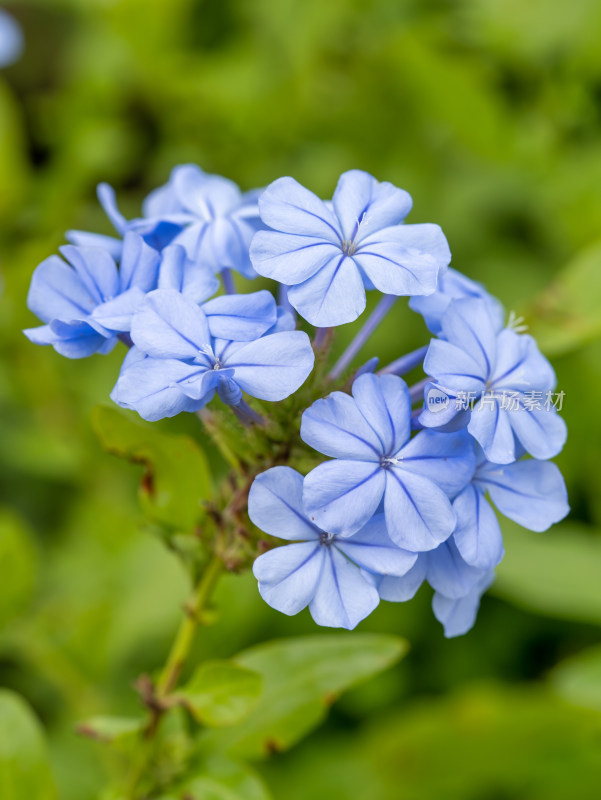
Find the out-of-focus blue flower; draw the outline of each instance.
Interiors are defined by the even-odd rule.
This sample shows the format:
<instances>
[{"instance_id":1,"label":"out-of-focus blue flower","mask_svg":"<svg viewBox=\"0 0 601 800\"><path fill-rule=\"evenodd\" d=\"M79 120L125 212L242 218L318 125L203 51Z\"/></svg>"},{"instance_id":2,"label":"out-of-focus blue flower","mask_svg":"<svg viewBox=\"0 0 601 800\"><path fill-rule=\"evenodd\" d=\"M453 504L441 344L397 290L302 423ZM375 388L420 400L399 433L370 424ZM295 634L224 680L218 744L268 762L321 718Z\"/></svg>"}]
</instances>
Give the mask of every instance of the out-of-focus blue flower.
<instances>
[{"instance_id":1,"label":"out-of-focus blue flower","mask_svg":"<svg viewBox=\"0 0 601 800\"><path fill-rule=\"evenodd\" d=\"M135 233L128 233L124 241L119 267L108 252L99 248L66 246L59 248L67 263L54 254L37 267L33 275L28 296L28 306L46 325L25 330L25 335L35 344L52 345L57 352L69 358L81 358L96 352L107 353L114 346L118 334L129 332L133 313L148 292L156 287L160 256Z\"/></svg>"},{"instance_id":2,"label":"out-of-focus blue flower","mask_svg":"<svg viewBox=\"0 0 601 800\"><path fill-rule=\"evenodd\" d=\"M8 66L16 61L20 56L23 50L24 44L22 31L19 25L13 17L0 8L0 68Z\"/></svg>"},{"instance_id":3,"label":"out-of-focus blue flower","mask_svg":"<svg viewBox=\"0 0 601 800\"><path fill-rule=\"evenodd\" d=\"M449 497L455 496L471 480L475 466L474 443L464 431L456 433L421 432L411 440L411 400L405 382L398 376L365 374L356 379L352 388L353 397L338 391L316 402L302 415L301 436L307 444L334 459L318 466L306 477L304 485L304 503L313 520L320 528L343 536L352 534L365 525L383 501L386 523L390 537L398 546L411 551L423 551L435 548L452 534L456 521Z\"/></svg>"},{"instance_id":4,"label":"out-of-focus blue flower","mask_svg":"<svg viewBox=\"0 0 601 800\"><path fill-rule=\"evenodd\" d=\"M432 341L424 361L424 370L435 381L425 391L425 409L419 420L425 427L441 427L460 415L469 432L480 444L489 460L502 465L516 460L516 439L535 459L549 459L561 451L566 439L566 426L554 408L529 402L533 392L545 395L555 387L555 374L547 359L540 352L533 337L502 327L496 314L491 314L489 304L479 298L452 300L441 321L441 338ZM473 410L461 409L461 400L468 397L476 401ZM446 401L441 405L436 402L441 399Z\"/></svg>"},{"instance_id":5,"label":"out-of-focus blue flower","mask_svg":"<svg viewBox=\"0 0 601 800\"><path fill-rule=\"evenodd\" d=\"M453 505L458 520L453 538L462 557L468 565L484 569L491 569L501 561L504 552L501 530L495 514L485 495L487 491L493 503L501 513L529 530L541 532L565 517L569 511L567 492L563 478L557 466L550 462L527 459L504 465L495 464L487 461L481 450L475 474L471 483L458 494Z\"/></svg>"},{"instance_id":6,"label":"out-of-focus blue flower","mask_svg":"<svg viewBox=\"0 0 601 800\"><path fill-rule=\"evenodd\" d=\"M482 595L494 580L493 570L482 570L469 565L463 559L455 543L454 538L450 538L434 550L419 554L415 565L402 577L386 576L376 579L375 584L378 589L381 599L392 602L404 602L412 599L423 582L427 581L435 591L432 603L433 610L436 617L444 626L445 636L452 637L466 633L474 624Z\"/></svg>"},{"instance_id":7,"label":"out-of-focus blue flower","mask_svg":"<svg viewBox=\"0 0 601 800\"><path fill-rule=\"evenodd\" d=\"M118 209L115 192L111 186L102 182L97 188L98 199L111 223L119 235L119 238L100 234L76 230L67 231L66 238L75 245L83 247L99 247L108 251L117 261L120 257L124 238L128 232L137 232L148 245L159 251L170 244L188 220L187 216L178 213L178 208L170 190L163 186L149 195L143 203L143 217L127 220Z\"/></svg>"},{"instance_id":8,"label":"out-of-focus blue flower","mask_svg":"<svg viewBox=\"0 0 601 800\"><path fill-rule=\"evenodd\" d=\"M382 514L374 516L362 530L346 538L323 531L312 522L303 505L303 477L290 467L278 466L257 476L250 490L248 505L249 516L255 525L270 535L295 542L266 552L255 561L253 569L262 597L272 607L288 615L294 615L308 606L312 617L319 625L352 629L378 606L379 596L373 582L366 576L365 571L382 575L404 575L416 561L416 554L401 550L390 540Z\"/></svg>"},{"instance_id":9,"label":"out-of-focus blue flower","mask_svg":"<svg viewBox=\"0 0 601 800\"><path fill-rule=\"evenodd\" d=\"M200 307L173 289L160 289L147 295L132 321L131 337L139 353L126 360L111 397L119 405L136 410L144 419L155 420L202 408L217 392L224 403L235 407L242 401L242 391L263 400L275 401L283 399L300 387L313 369L314 355L308 336L299 330L265 334L278 322L274 299L270 304L265 302L265 292L257 292L252 295L219 297ZM233 333L241 338L250 336L251 329L261 337L251 341L231 341ZM230 331L229 340L221 337L226 331ZM264 308L267 312L261 322L260 313ZM246 306L240 304L240 297L246 298Z\"/></svg>"},{"instance_id":10,"label":"out-of-focus blue flower","mask_svg":"<svg viewBox=\"0 0 601 800\"><path fill-rule=\"evenodd\" d=\"M259 190L243 193L233 181L220 176L207 174L195 165L185 165L174 168L167 185L178 209L173 219L184 224L174 241L185 248L189 258L196 263L210 267L216 273L225 268L233 269L249 278L257 277L249 259L249 248L252 237L262 227L257 202Z\"/></svg>"},{"instance_id":11,"label":"out-of-focus blue flower","mask_svg":"<svg viewBox=\"0 0 601 800\"><path fill-rule=\"evenodd\" d=\"M288 298L292 306L312 324L325 327L351 322L363 312L366 303L365 288L393 295L426 295L435 291L439 271L446 268L451 258L447 242L439 226L432 224L401 224L413 205L409 194L389 183L380 183L364 171L352 170L341 175L331 204L324 202L289 176L272 182L259 199L261 218L272 230L258 232L251 243L251 259L257 273L289 286Z\"/></svg>"},{"instance_id":12,"label":"out-of-focus blue flower","mask_svg":"<svg viewBox=\"0 0 601 800\"><path fill-rule=\"evenodd\" d=\"M444 314L452 300L473 297L482 299L487 305L491 316L501 328L505 315L503 307L499 300L488 293L482 284L470 279L454 269L450 268L440 276L436 290L432 294L425 296L414 296L410 298L409 303L410 308L423 316L428 329L437 337L441 332L441 321Z\"/></svg>"}]
</instances>

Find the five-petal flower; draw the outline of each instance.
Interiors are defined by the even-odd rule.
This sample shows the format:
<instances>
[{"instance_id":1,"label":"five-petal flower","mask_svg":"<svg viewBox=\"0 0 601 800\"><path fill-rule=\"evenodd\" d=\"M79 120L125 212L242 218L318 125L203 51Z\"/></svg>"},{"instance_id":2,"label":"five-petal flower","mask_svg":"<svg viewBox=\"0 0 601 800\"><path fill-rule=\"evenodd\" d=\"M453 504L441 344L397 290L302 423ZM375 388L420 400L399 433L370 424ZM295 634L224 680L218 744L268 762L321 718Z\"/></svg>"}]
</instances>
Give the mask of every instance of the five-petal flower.
<instances>
[{"instance_id":1,"label":"five-petal flower","mask_svg":"<svg viewBox=\"0 0 601 800\"><path fill-rule=\"evenodd\" d=\"M293 307L312 324L325 327L351 322L363 312L366 302L365 289L375 288L386 294L401 295L430 294L435 290L439 272L447 267L450 260L448 244L439 226L432 224L401 224L411 208L412 202L408 193L388 183L380 183L365 172L353 170L341 175L331 204L326 203L290 177L281 178L272 183L259 198L260 217L272 230L258 232L252 241L250 255L256 272L288 286L288 298Z\"/></svg>"}]
</instances>

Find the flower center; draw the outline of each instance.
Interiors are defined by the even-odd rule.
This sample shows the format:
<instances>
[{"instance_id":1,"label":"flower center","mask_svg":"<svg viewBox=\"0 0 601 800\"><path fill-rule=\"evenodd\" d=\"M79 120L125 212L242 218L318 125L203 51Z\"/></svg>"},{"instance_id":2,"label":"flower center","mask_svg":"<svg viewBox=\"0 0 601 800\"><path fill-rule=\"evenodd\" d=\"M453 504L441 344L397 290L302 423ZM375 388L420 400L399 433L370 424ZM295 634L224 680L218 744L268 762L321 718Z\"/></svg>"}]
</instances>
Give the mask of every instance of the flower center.
<instances>
[{"instance_id":1,"label":"flower center","mask_svg":"<svg viewBox=\"0 0 601 800\"><path fill-rule=\"evenodd\" d=\"M357 245L354 240L343 240L341 243L341 248L343 253L348 256L352 256L356 249Z\"/></svg>"},{"instance_id":2,"label":"flower center","mask_svg":"<svg viewBox=\"0 0 601 800\"><path fill-rule=\"evenodd\" d=\"M380 462L380 466L384 469L388 469L393 466L396 466L400 464L402 460L401 458L397 458L390 456L386 456L381 458Z\"/></svg>"},{"instance_id":3,"label":"flower center","mask_svg":"<svg viewBox=\"0 0 601 800\"><path fill-rule=\"evenodd\" d=\"M336 535L322 531L319 535L319 539L320 545L327 546L331 545Z\"/></svg>"}]
</instances>

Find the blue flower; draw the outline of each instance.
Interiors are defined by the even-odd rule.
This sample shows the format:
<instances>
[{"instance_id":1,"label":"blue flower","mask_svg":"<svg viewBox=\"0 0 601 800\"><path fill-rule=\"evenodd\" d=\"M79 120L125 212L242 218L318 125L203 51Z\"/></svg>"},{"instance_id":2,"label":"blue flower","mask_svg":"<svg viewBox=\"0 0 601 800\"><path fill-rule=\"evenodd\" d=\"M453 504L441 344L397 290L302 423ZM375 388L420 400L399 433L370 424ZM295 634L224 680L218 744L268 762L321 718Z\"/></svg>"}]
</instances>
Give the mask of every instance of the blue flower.
<instances>
[{"instance_id":1,"label":"blue flower","mask_svg":"<svg viewBox=\"0 0 601 800\"><path fill-rule=\"evenodd\" d=\"M116 342L118 334L129 332L132 315L146 293L156 287L160 259L159 254L151 248L136 233L128 233L125 238L119 268L109 253L101 248L66 246L59 248L67 263L54 254L37 267L33 275L28 296L28 306L46 325L25 330L25 335L35 344L52 345L57 352L70 358L82 358L95 352L108 353Z\"/></svg>"},{"instance_id":2,"label":"blue flower","mask_svg":"<svg viewBox=\"0 0 601 800\"><path fill-rule=\"evenodd\" d=\"M20 27L14 18L2 9L0 9L0 68L8 66L16 61L20 56L23 50L23 35Z\"/></svg>"},{"instance_id":3,"label":"blue flower","mask_svg":"<svg viewBox=\"0 0 601 800\"><path fill-rule=\"evenodd\" d=\"M467 564L483 569L491 569L501 561L504 552L501 530L495 514L484 493L488 492L491 500L501 513L529 530L541 532L565 517L569 511L566 487L562 476L556 465L550 462L527 459L507 465L495 464L487 461L481 450L473 481L455 497L453 505L457 518L457 524L453 538L460 554Z\"/></svg>"},{"instance_id":4,"label":"blue flower","mask_svg":"<svg viewBox=\"0 0 601 800\"><path fill-rule=\"evenodd\" d=\"M249 248L252 237L261 226L257 204L258 190L243 194L235 183L223 177L204 173L198 166L184 165L174 169L168 183L179 209L175 219L184 225L174 241L185 248L191 261L207 266L217 273L226 267L235 270L250 278L257 277L249 258Z\"/></svg>"},{"instance_id":5,"label":"blue flower","mask_svg":"<svg viewBox=\"0 0 601 800\"><path fill-rule=\"evenodd\" d=\"M262 400L275 401L283 399L299 388L313 368L314 356L307 334L299 331L287 331L268 334L268 330L277 324L275 301L265 304L265 291L246 296L219 297L204 306L204 310L175 290L160 289L148 294L132 320L131 337L138 352L126 359L111 397L119 405L136 410L145 419L156 420L186 411L200 410L217 393L224 403L235 406L241 403L243 391ZM232 333L242 337L249 336L251 331L265 333L253 341L232 341ZM257 310L270 307L265 319L259 324ZM246 310L239 305L241 297L246 297ZM229 339L219 337L229 330Z\"/></svg>"},{"instance_id":6,"label":"blue flower","mask_svg":"<svg viewBox=\"0 0 601 800\"><path fill-rule=\"evenodd\" d=\"M487 305L491 316L501 328L506 314L499 300L488 293L482 285L468 278L456 270L450 268L441 275L435 292L426 296L420 296L416 295L410 298L409 303L410 308L423 316L428 329L436 336L441 335L441 322L444 314L452 300L473 297L482 299Z\"/></svg>"},{"instance_id":7,"label":"blue flower","mask_svg":"<svg viewBox=\"0 0 601 800\"><path fill-rule=\"evenodd\" d=\"M435 591L432 606L435 616L444 626L445 636L452 637L465 634L474 624L482 595L489 587L494 579L494 571L484 570L468 565L461 555L452 537L433 551L419 554L414 566L402 577L384 576L375 580L381 599L391 602L404 602L412 599L424 581L428 582Z\"/></svg>"},{"instance_id":8,"label":"blue flower","mask_svg":"<svg viewBox=\"0 0 601 800\"><path fill-rule=\"evenodd\" d=\"M400 225L412 207L410 195L388 183L380 183L365 172L353 170L341 175L331 204L325 203L290 177L281 178L272 183L259 198L260 218L274 230L258 232L251 243L250 257L257 273L289 286L288 298L292 306L313 325L325 327L351 322L359 317L366 305L365 289L376 289L387 294L399 295L430 294L435 290L439 271L447 267L450 260L448 244L440 228L433 224Z\"/></svg>"},{"instance_id":9,"label":"blue flower","mask_svg":"<svg viewBox=\"0 0 601 800\"><path fill-rule=\"evenodd\" d=\"M364 528L352 536L344 538L324 531L312 523L303 505L303 477L290 467L279 466L268 470L255 478L249 494L248 513L254 524L268 534L294 543L275 548L260 556L254 563L253 571L259 582L259 590L264 600L272 607L288 615L294 615L308 606L313 618L319 625L352 629L375 609L379 602L378 591L364 571L385 575L403 575L415 563L417 555L397 548L387 535L383 514L374 516Z\"/></svg>"},{"instance_id":10,"label":"blue flower","mask_svg":"<svg viewBox=\"0 0 601 800\"><path fill-rule=\"evenodd\" d=\"M536 392L543 399L555 387L555 377L552 367L539 350L533 337L502 327L497 315L491 314L488 302L475 298L452 300L441 321L441 338L432 341L424 361L424 371L433 378L434 384L426 388L424 409L419 422L426 427L439 427L449 424L456 416L480 444L489 460L502 465L516 460L516 439L528 453L538 459L549 459L561 451L566 439L566 425L553 408L531 402ZM473 410L461 409L462 399L468 397L476 401ZM436 399L446 401L440 406L436 406Z\"/></svg>"},{"instance_id":11,"label":"blue flower","mask_svg":"<svg viewBox=\"0 0 601 800\"><path fill-rule=\"evenodd\" d=\"M304 485L304 503L313 521L323 529L341 535L350 535L364 526L383 501L386 523L390 537L398 546L411 551L431 550L450 536L457 522L449 498L458 493L471 479L476 464L473 443L465 431L452 434L424 431L410 440L411 424L411 402L406 383L398 376L363 374L354 382L351 396L338 391L314 403L302 416L301 437L310 446L334 459L318 466L306 477Z\"/></svg>"},{"instance_id":12,"label":"blue flower","mask_svg":"<svg viewBox=\"0 0 601 800\"><path fill-rule=\"evenodd\" d=\"M123 244L122 239L130 232L137 232L148 245L159 251L171 243L174 238L182 229L188 218L180 213L181 210L174 197L170 187L161 187L150 194L143 203L143 217L127 220L118 209L114 188L105 183L100 183L97 188L97 196L102 207L119 236L118 238L105 235L76 230L67 231L66 238L73 244L83 247L99 247L108 251L117 261L120 257Z\"/></svg>"}]
</instances>

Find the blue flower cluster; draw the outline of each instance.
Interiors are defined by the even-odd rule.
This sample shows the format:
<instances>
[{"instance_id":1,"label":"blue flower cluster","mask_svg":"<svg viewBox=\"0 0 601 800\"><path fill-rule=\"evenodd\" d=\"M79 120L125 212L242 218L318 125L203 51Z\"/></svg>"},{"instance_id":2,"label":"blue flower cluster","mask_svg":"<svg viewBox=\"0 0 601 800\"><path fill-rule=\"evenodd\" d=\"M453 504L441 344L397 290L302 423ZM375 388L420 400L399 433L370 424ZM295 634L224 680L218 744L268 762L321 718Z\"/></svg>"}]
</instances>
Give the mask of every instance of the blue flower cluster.
<instances>
[{"instance_id":1,"label":"blue flower cluster","mask_svg":"<svg viewBox=\"0 0 601 800\"><path fill-rule=\"evenodd\" d=\"M307 396L299 434L307 447L330 458L304 476L290 466L274 466L257 475L249 492L248 515L258 529L287 543L262 553L253 564L262 597L275 609L291 615L308 606L317 624L352 629L383 601L408 601L425 581L434 589L433 610L449 637L462 634L473 625L480 600L504 554L501 530L494 509L532 531L542 531L568 514L567 492L559 469L550 461L565 445L566 427L550 398L555 387L555 374L534 341L485 289L449 267L450 250L438 225L405 223L412 204L408 193L356 169L342 175L331 201L323 201L291 178L279 178L262 192L243 193L230 181L187 164L174 169L167 183L146 197L141 218L126 220L118 210L112 188L101 183L98 197L118 237L70 230L66 246L36 267L27 303L44 324L24 332L35 343L48 345L71 359L109 351L119 340L129 347L111 398L150 421L201 409L216 396L244 421L270 425L247 404L244 396L278 402L300 389L314 367L314 351L322 347L324 329L354 321L365 309L367 289L385 296L328 377L333 392L317 400L322 391ZM355 372L350 394L335 389L337 380L399 296L406 296L434 336L429 345L406 355L376 373L377 358ZM268 290L236 294L233 272L250 279L259 275L279 282L280 306ZM426 379L409 388L401 376L422 363ZM312 342L297 326L294 310L318 329Z\"/></svg>"}]
</instances>

